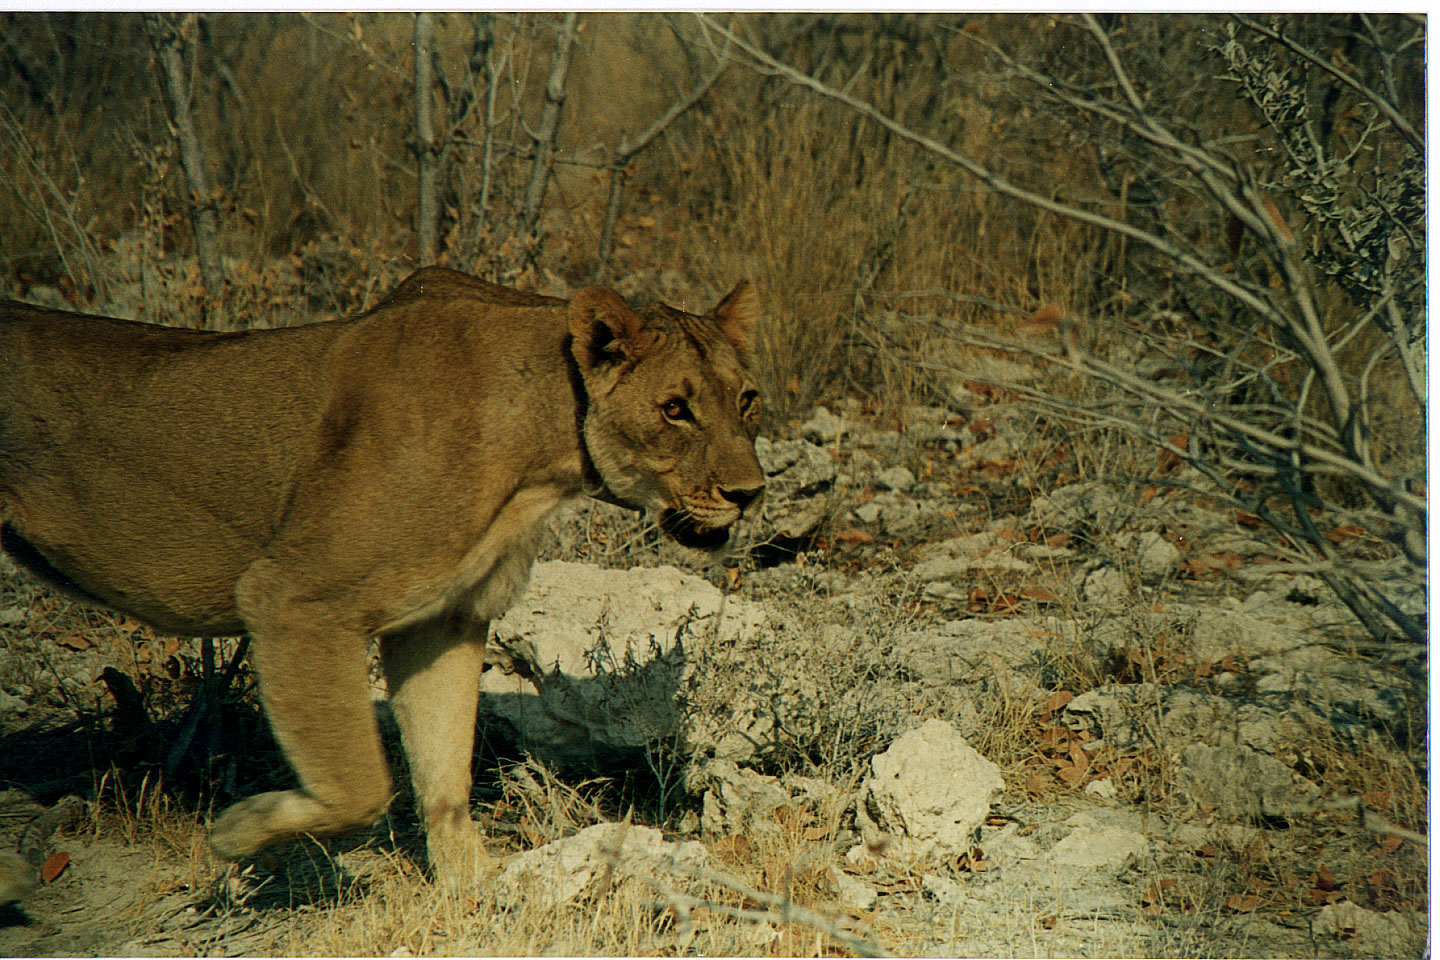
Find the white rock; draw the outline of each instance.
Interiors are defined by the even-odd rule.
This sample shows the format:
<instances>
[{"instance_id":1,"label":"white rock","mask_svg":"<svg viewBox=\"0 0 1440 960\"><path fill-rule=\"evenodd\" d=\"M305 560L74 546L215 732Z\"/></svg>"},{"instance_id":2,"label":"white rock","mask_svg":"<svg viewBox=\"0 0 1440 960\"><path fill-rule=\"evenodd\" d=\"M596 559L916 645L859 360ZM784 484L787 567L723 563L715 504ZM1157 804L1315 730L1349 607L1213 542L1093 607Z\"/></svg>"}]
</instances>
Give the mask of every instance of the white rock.
<instances>
[{"instance_id":1,"label":"white rock","mask_svg":"<svg viewBox=\"0 0 1440 960\"><path fill-rule=\"evenodd\" d=\"M665 879L673 885L680 885L695 871L704 867L707 855L703 845L695 841L667 842L657 829L622 823L603 823L583 829L574 835L521 854L506 867L501 876L501 885L510 893L544 909L551 909L573 900L611 875Z\"/></svg>"},{"instance_id":2,"label":"white rock","mask_svg":"<svg viewBox=\"0 0 1440 960\"><path fill-rule=\"evenodd\" d=\"M1102 566L1086 574L1083 581L1081 591L1085 601L1092 603L1105 603L1118 601L1128 595L1129 589L1127 579L1120 571L1108 566Z\"/></svg>"},{"instance_id":3,"label":"white rock","mask_svg":"<svg viewBox=\"0 0 1440 960\"><path fill-rule=\"evenodd\" d=\"M1040 847L1029 837L1019 834L1019 825L1012 822L1001 827L992 834L982 831L981 844L986 859L998 861L1002 863L1038 859L1041 854Z\"/></svg>"},{"instance_id":4,"label":"white rock","mask_svg":"<svg viewBox=\"0 0 1440 960\"><path fill-rule=\"evenodd\" d=\"M805 439L820 443L834 442L847 432L844 420L830 411L824 406L816 405L811 417L801 427L801 434Z\"/></svg>"},{"instance_id":5,"label":"white rock","mask_svg":"<svg viewBox=\"0 0 1440 960\"><path fill-rule=\"evenodd\" d=\"M1138 567L1142 578L1148 582L1159 581L1172 573L1180 558L1180 554L1177 548L1158 533L1152 532L1143 532L1138 535L1137 541Z\"/></svg>"},{"instance_id":6,"label":"white rock","mask_svg":"<svg viewBox=\"0 0 1440 960\"><path fill-rule=\"evenodd\" d=\"M1342 901L1324 906L1313 921L1313 929L1320 935L1351 942L1355 953L1381 957L1395 957L1413 955L1423 927L1413 930L1403 915L1396 911L1389 911L1383 914L1365 909L1349 901Z\"/></svg>"},{"instance_id":7,"label":"white rock","mask_svg":"<svg viewBox=\"0 0 1440 960\"><path fill-rule=\"evenodd\" d=\"M896 841L897 853L916 857L968 851L975 833L988 813L993 797L1005 788L997 766L975 751L952 724L933 719L897 739L889 749L871 759L872 776L865 782L864 812Z\"/></svg>"},{"instance_id":8,"label":"white rock","mask_svg":"<svg viewBox=\"0 0 1440 960\"><path fill-rule=\"evenodd\" d=\"M881 513L881 506L872 500L857 507L852 511L857 519L861 522L867 524L874 524L879 520Z\"/></svg>"},{"instance_id":9,"label":"white rock","mask_svg":"<svg viewBox=\"0 0 1440 960\"><path fill-rule=\"evenodd\" d=\"M684 727L689 753L734 754L737 742L746 747L736 759L745 759L755 748L739 734L764 734L752 729L709 729L703 724L682 724L675 693L684 684L692 653L705 643L732 643L748 632L761 629L767 621L760 605L733 597L726 598L706 581L669 567L608 570L590 565L555 561L535 565L529 590L496 625L486 657L494 666L483 674L481 710L508 722L519 735L522 746L552 762L588 764L617 750L641 748Z\"/></svg>"},{"instance_id":10,"label":"white rock","mask_svg":"<svg viewBox=\"0 0 1440 960\"><path fill-rule=\"evenodd\" d=\"M1116 797L1117 791L1112 779L1108 778L1093 780L1086 784L1084 793L1104 799L1112 799Z\"/></svg>"},{"instance_id":11,"label":"white rock","mask_svg":"<svg viewBox=\"0 0 1440 960\"><path fill-rule=\"evenodd\" d=\"M693 793L703 791L701 825L702 832L708 836L752 833L758 820L791 799L788 792L777 778L763 775L727 760L716 760L710 762L689 779L688 785Z\"/></svg>"},{"instance_id":12,"label":"white rock","mask_svg":"<svg viewBox=\"0 0 1440 960\"><path fill-rule=\"evenodd\" d=\"M881 471L874 479L875 486L883 490L892 490L903 493L915 485L916 479L913 473L904 466L896 465Z\"/></svg>"},{"instance_id":13,"label":"white rock","mask_svg":"<svg viewBox=\"0 0 1440 960\"><path fill-rule=\"evenodd\" d=\"M861 910L869 910L875 907L879 897L874 887L866 881L853 876L837 866L831 866L828 871L828 875L842 902Z\"/></svg>"},{"instance_id":14,"label":"white rock","mask_svg":"<svg viewBox=\"0 0 1440 960\"><path fill-rule=\"evenodd\" d=\"M1321 792L1319 787L1279 761L1238 744L1207 745L1193 742L1182 749L1175 781L1177 791L1202 805L1217 807L1228 819L1258 818L1264 816L1284 816L1317 800Z\"/></svg>"},{"instance_id":15,"label":"white rock","mask_svg":"<svg viewBox=\"0 0 1440 960\"><path fill-rule=\"evenodd\" d=\"M939 903L952 905L962 903L968 899L964 885L957 880L933 874L924 874L921 883L922 893Z\"/></svg>"},{"instance_id":16,"label":"white rock","mask_svg":"<svg viewBox=\"0 0 1440 960\"><path fill-rule=\"evenodd\" d=\"M1090 868L1118 868L1124 866L1132 857L1142 855L1148 848L1148 842L1144 836L1121 828L1101 826L1087 823L1076 827L1050 851L1049 861L1061 865Z\"/></svg>"}]
</instances>

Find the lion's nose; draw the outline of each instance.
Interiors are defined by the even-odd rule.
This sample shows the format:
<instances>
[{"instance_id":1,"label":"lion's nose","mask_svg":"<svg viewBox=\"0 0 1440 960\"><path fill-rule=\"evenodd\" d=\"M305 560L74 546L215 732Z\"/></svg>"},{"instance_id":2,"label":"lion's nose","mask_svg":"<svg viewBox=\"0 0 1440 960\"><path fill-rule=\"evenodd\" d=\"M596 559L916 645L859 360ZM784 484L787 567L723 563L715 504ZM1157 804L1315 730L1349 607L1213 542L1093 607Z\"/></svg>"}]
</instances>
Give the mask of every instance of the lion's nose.
<instances>
[{"instance_id":1,"label":"lion's nose","mask_svg":"<svg viewBox=\"0 0 1440 960\"><path fill-rule=\"evenodd\" d=\"M719 493L724 499L737 505L742 511L757 499L764 491L764 483L752 486L723 486L719 488Z\"/></svg>"}]
</instances>

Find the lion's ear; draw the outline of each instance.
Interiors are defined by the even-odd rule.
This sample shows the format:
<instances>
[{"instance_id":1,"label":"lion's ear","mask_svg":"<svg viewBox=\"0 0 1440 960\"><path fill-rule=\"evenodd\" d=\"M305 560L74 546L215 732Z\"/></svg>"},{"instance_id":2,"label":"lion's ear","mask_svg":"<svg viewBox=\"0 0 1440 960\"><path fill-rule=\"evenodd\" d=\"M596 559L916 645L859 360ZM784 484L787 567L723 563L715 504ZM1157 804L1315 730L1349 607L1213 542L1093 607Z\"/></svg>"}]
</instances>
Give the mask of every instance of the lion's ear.
<instances>
[{"instance_id":1,"label":"lion's ear","mask_svg":"<svg viewBox=\"0 0 1440 960\"><path fill-rule=\"evenodd\" d=\"M748 354L753 343L753 336L760 312L759 296L754 285L747 280L741 282L721 300L714 310L713 315L723 333L739 352Z\"/></svg>"},{"instance_id":2,"label":"lion's ear","mask_svg":"<svg viewBox=\"0 0 1440 960\"><path fill-rule=\"evenodd\" d=\"M572 338L572 353L587 384L591 384L625 362L639 359L651 345L653 339L645 327L644 322L617 293L605 287L592 287L583 290L575 296L569 307L569 325Z\"/></svg>"}]
</instances>

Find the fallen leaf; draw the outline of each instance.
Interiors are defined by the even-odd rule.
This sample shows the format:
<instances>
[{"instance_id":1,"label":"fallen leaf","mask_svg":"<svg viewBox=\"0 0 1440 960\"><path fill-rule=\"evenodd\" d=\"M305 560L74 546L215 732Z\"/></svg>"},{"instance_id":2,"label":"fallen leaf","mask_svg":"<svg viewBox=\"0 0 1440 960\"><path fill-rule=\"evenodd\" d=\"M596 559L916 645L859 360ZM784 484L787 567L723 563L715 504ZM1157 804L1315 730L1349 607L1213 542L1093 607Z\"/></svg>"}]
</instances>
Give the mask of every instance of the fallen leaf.
<instances>
[{"instance_id":1,"label":"fallen leaf","mask_svg":"<svg viewBox=\"0 0 1440 960\"><path fill-rule=\"evenodd\" d=\"M1379 845L1385 853L1393 853L1401 845L1402 841L1400 837L1393 835L1387 835L1379 840Z\"/></svg>"},{"instance_id":2,"label":"fallen leaf","mask_svg":"<svg viewBox=\"0 0 1440 960\"><path fill-rule=\"evenodd\" d=\"M1067 690L1061 690L1052 694L1046 701L1044 707L1044 711L1048 713L1057 711L1065 706L1074 699L1075 695L1073 691Z\"/></svg>"},{"instance_id":3,"label":"fallen leaf","mask_svg":"<svg viewBox=\"0 0 1440 960\"><path fill-rule=\"evenodd\" d=\"M1225 905L1229 908L1236 911L1245 912L1253 911L1260 903L1260 899L1256 895L1245 893L1238 893L1231 896L1225 901Z\"/></svg>"},{"instance_id":4,"label":"fallen leaf","mask_svg":"<svg viewBox=\"0 0 1440 960\"><path fill-rule=\"evenodd\" d=\"M1021 604L1020 598L1016 594L1002 593L993 600L988 608L988 612L998 615L1010 615L1018 612Z\"/></svg>"},{"instance_id":5,"label":"fallen leaf","mask_svg":"<svg viewBox=\"0 0 1440 960\"><path fill-rule=\"evenodd\" d=\"M1023 336L1042 336L1048 334L1059 324L1062 319L1061 311L1053 304L1047 303L1034 312L1023 322L1016 326L1016 333Z\"/></svg>"},{"instance_id":6,"label":"fallen leaf","mask_svg":"<svg viewBox=\"0 0 1440 960\"><path fill-rule=\"evenodd\" d=\"M1196 855L1200 857L1204 857L1208 858L1217 856L1218 852L1212 844L1207 843L1196 849Z\"/></svg>"},{"instance_id":7,"label":"fallen leaf","mask_svg":"<svg viewBox=\"0 0 1440 960\"><path fill-rule=\"evenodd\" d=\"M860 529L848 528L834 532L833 538L840 543L848 545L856 545L874 542L875 537L871 534Z\"/></svg>"},{"instance_id":8,"label":"fallen leaf","mask_svg":"<svg viewBox=\"0 0 1440 960\"><path fill-rule=\"evenodd\" d=\"M1072 786L1077 786L1085 779L1087 773L1086 769L1073 764L1068 763L1057 769L1057 775L1066 783Z\"/></svg>"},{"instance_id":9,"label":"fallen leaf","mask_svg":"<svg viewBox=\"0 0 1440 960\"><path fill-rule=\"evenodd\" d=\"M59 851L47 858L40 869L40 878L43 883L51 883L62 873L70 861L70 856L67 852Z\"/></svg>"},{"instance_id":10,"label":"fallen leaf","mask_svg":"<svg viewBox=\"0 0 1440 960\"><path fill-rule=\"evenodd\" d=\"M1382 789L1375 789L1362 794L1361 799L1364 804L1370 807L1377 808L1385 808L1390 806L1392 798L1390 791Z\"/></svg>"},{"instance_id":11,"label":"fallen leaf","mask_svg":"<svg viewBox=\"0 0 1440 960\"><path fill-rule=\"evenodd\" d=\"M751 844L747 837L739 834L734 834L719 838L710 844L710 852L724 863L737 864L747 860L751 852Z\"/></svg>"},{"instance_id":12,"label":"fallen leaf","mask_svg":"<svg viewBox=\"0 0 1440 960\"><path fill-rule=\"evenodd\" d=\"M69 635L57 638L56 642L61 646L74 651L82 651L90 649L94 647L94 643L90 640L82 635Z\"/></svg>"},{"instance_id":13,"label":"fallen leaf","mask_svg":"<svg viewBox=\"0 0 1440 960\"><path fill-rule=\"evenodd\" d=\"M1025 598L1041 604L1054 604L1058 602L1057 597L1050 591L1042 587L1034 586L1030 586L1022 589L1020 595Z\"/></svg>"},{"instance_id":14,"label":"fallen leaf","mask_svg":"<svg viewBox=\"0 0 1440 960\"><path fill-rule=\"evenodd\" d=\"M1320 867L1312 877L1312 882L1316 889L1326 892L1336 890L1339 885L1326 865L1321 865Z\"/></svg>"},{"instance_id":15,"label":"fallen leaf","mask_svg":"<svg viewBox=\"0 0 1440 960\"><path fill-rule=\"evenodd\" d=\"M1345 525L1331 529L1324 534L1325 538L1335 543L1339 543L1349 540L1361 538L1367 535L1367 530L1357 525Z\"/></svg>"},{"instance_id":16,"label":"fallen leaf","mask_svg":"<svg viewBox=\"0 0 1440 960\"><path fill-rule=\"evenodd\" d=\"M1260 517L1252 513L1238 509L1235 514L1235 522L1240 526L1253 529L1262 526L1263 522Z\"/></svg>"},{"instance_id":17,"label":"fallen leaf","mask_svg":"<svg viewBox=\"0 0 1440 960\"><path fill-rule=\"evenodd\" d=\"M1026 789L1034 796L1042 796L1049 791L1049 785L1046 780L1040 775L1039 771L1033 769L1027 774L1026 781Z\"/></svg>"}]
</instances>

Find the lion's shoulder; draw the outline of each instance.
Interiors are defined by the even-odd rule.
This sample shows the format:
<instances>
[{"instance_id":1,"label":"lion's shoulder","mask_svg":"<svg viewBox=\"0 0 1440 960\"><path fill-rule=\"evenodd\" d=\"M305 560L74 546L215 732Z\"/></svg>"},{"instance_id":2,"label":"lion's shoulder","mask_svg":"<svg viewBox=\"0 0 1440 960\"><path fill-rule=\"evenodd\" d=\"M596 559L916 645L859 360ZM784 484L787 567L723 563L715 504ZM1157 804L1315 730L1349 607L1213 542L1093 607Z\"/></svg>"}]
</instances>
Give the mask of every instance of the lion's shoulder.
<instances>
[{"instance_id":1,"label":"lion's shoulder","mask_svg":"<svg viewBox=\"0 0 1440 960\"><path fill-rule=\"evenodd\" d=\"M420 300L478 301L490 304L506 306L564 306L565 300L517 290L489 282L476 277L443 267L426 267L410 275L381 303L377 305L376 310Z\"/></svg>"}]
</instances>

